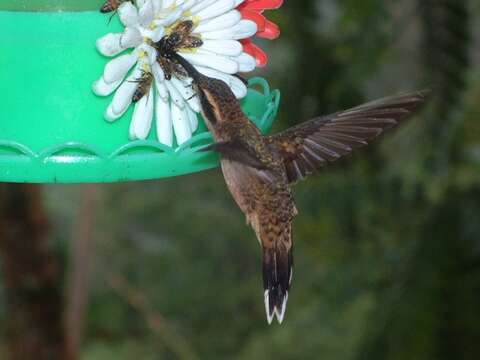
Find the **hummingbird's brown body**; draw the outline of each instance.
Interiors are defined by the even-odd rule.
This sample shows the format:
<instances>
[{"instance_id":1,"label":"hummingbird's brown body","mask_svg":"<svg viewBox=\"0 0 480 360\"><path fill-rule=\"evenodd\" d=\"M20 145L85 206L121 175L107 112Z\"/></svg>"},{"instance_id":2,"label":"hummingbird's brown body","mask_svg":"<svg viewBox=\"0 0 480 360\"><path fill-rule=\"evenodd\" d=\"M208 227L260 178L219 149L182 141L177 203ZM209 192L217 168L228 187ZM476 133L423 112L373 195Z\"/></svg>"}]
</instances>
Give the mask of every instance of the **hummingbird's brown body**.
<instances>
[{"instance_id":1,"label":"hummingbird's brown body","mask_svg":"<svg viewBox=\"0 0 480 360\"><path fill-rule=\"evenodd\" d=\"M222 81L201 76L197 80L197 87L202 88L209 105L203 104L203 108L210 108L213 112L203 111L207 126L213 135L221 155L221 167L227 185L238 206L246 216L247 224L251 225L263 249L263 271L267 317L269 322L276 316L281 323L284 315L293 265L291 231L292 221L297 212L283 161L280 154L266 139L259 130L245 115L241 109L239 103L227 85Z\"/></svg>"},{"instance_id":2,"label":"hummingbird's brown body","mask_svg":"<svg viewBox=\"0 0 480 360\"><path fill-rule=\"evenodd\" d=\"M222 170L228 187L240 209L246 214L247 222L255 231L263 250L263 271L265 304L269 324L275 315L280 323L283 319L291 280L293 262L291 229L293 219L297 214L290 186L329 163L336 160L358 148L366 145L385 131L397 125L407 118L424 103L427 92L415 92L368 103L355 108L323 117L316 118L271 136L263 136L253 122L248 119L243 112L238 101L227 84L222 81L204 76L178 54L172 54L175 60L184 67L189 76L193 78L193 83L200 100L205 121L215 140L215 144L208 148L220 152Z\"/></svg>"}]
</instances>

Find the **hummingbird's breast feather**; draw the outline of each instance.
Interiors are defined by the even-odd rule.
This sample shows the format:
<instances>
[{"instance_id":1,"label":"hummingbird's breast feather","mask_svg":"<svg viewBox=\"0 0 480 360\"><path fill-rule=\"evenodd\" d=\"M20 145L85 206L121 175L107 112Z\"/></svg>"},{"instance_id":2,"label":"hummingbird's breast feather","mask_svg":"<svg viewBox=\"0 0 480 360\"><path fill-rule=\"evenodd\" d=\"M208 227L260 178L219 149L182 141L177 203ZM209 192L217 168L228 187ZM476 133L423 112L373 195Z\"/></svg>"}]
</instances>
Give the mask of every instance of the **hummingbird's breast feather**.
<instances>
[{"instance_id":1,"label":"hummingbird's breast feather","mask_svg":"<svg viewBox=\"0 0 480 360\"><path fill-rule=\"evenodd\" d=\"M222 171L228 188L234 199L242 211L247 217L254 212L255 206L255 196L252 194L255 192L254 188L258 188L258 181L248 169L240 163L226 159L222 159L221 162Z\"/></svg>"},{"instance_id":2,"label":"hummingbird's breast feather","mask_svg":"<svg viewBox=\"0 0 480 360\"><path fill-rule=\"evenodd\" d=\"M244 165L240 163L226 159L222 159L221 162L222 169L227 186L238 206L247 217L247 221L254 229L257 233L259 218L274 216L289 222L297 213L291 191L283 176L272 171L255 169Z\"/></svg>"}]
</instances>

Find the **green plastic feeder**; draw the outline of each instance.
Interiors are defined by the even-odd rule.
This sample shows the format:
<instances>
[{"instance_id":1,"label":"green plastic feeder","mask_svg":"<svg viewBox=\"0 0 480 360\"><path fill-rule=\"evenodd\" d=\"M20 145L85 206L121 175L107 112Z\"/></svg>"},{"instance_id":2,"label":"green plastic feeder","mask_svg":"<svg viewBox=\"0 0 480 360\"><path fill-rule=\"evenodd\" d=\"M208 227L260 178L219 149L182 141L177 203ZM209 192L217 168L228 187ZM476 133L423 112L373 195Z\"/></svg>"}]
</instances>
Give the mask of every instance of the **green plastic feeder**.
<instances>
[{"instance_id":1,"label":"green plastic feeder","mask_svg":"<svg viewBox=\"0 0 480 360\"><path fill-rule=\"evenodd\" d=\"M121 31L121 25L115 18L109 24L107 15L100 14L98 10L103 1L95 0L79 1L69 0L0 0L0 92L1 96L0 119L0 182L65 183L134 181L174 176L200 171L218 166L218 158L216 154L197 151L213 140L201 121L201 126L188 142L177 148L171 148L156 141L153 129L150 139L143 141L129 141L128 132L132 109L114 123L108 123L103 118L104 111L111 99L95 96L91 90L92 83L102 72L107 60L94 49L96 40L107 33ZM248 95L241 103L245 113L265 132L269 130L278 110L280 95L277 90L271 92L266 80L259 78L250 80Z\"/></svg>"}]
</instances>

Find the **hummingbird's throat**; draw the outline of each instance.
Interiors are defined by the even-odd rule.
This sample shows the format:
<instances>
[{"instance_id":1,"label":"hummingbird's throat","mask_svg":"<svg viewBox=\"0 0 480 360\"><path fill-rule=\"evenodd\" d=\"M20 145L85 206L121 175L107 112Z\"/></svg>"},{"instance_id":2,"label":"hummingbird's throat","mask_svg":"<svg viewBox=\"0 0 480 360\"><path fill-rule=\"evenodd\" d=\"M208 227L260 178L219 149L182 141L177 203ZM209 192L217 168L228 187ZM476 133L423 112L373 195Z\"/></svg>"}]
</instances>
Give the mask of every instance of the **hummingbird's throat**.
<instances>
[{"instance_id":1,"label":"hummingbird's throat","mask_svg":"<svg viewBox=\"0 0 480 360\"><path fill-rule=\"evenodd\" d=\"M221 123L224 118L220 105L214 96L210 92L208 89L201 89L201 96L202 104L204 108L205 115L208 119L209 122L213 125L219 123Z\"/></svg>"}]
</instances>

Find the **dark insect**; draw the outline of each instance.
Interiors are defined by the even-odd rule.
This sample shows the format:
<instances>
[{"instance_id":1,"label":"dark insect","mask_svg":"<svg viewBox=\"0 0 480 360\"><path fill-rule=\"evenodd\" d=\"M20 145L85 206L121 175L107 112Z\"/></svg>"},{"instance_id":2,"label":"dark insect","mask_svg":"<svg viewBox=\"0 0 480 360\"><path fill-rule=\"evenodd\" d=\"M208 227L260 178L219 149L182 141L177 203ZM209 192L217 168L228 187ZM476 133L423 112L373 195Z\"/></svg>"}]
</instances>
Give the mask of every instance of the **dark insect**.
<instances>
[{"instance_id":1,"label":"dark insect","mask_svg":"<svg viewBox=\"0 0 480 360\"><path fill-rule=\"evenodd\" d=\"M181 78L184 78L189 77L184 69L184 68L177 63L173 61L168 57L164 57L158 56L157 60L161 67L164 72L166 80L171 80L173 74Z\"/></svg>"},{"instance_id":2,"label":"dark insect","mask_svg":"<svg viewBox=\"0 0 480 360\"><path fill-rule=\"evenodd\" d=\"M185 21L181 22L174 27L168 35L163 38L156 44L160 53L167 54L171 52L175 52L182 49L190 49L197 48L203 45L202 40L198 37L192 34L194 23L190 19Z\"/></svg>"},{"instance_id":3,"label":"dark insect","mask_svg":"<svg viewBox=\"0 0 480 360\"><path fill-rule=\"evenodd\" d=\"M100 9L100 12L103 13L107 13L112 12L117 10L122 3L129 1L133 3L133 1L131 0L107 0Z\"/></svg>"},{"instance_id":4,"label":"dark insect","mask_svg":"<svg viewBox=\"0 0 480 360\"><path fill-rule=\"evenodd\" d=\"M180 23L173 28L169 34L165 36L159 41L153 44L158 53L157 60L165 74L166 79L169 81L174 73L180 77L187 77L186 72L178 63L172 59L172 54L173 54L180 50L194 49L203 45L203 41L198 37L192 34L194 23L190 20L180 22Z\"/></svg>"},{"instance_id":5,"label":"dark insect","mask_svg":"<svg viewBox=\"0 0 480 360\"><path fill-rule=\"evenodd\" d=\"M142 98L149 92L153 82L153 74L149 71L142 71L142 73L141 77L137 79L132 81L138 83L138 86L132 98L132 102L135 103L139 101Z\"/></svg>"}]
</instances>

